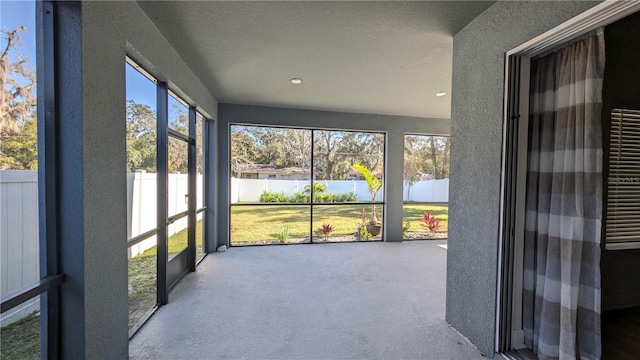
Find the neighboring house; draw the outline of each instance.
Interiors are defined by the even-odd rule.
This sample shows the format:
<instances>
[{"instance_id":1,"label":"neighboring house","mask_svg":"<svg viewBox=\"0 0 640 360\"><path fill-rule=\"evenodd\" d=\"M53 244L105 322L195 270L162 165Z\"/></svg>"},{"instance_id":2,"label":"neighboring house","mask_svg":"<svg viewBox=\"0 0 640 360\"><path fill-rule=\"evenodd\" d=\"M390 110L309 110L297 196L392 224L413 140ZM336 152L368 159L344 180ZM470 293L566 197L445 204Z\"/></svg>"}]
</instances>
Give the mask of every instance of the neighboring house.
<instances>
[{"instance_id":1,"label":"neighboring house","mask_svg":"<svg viewBox=\"0 0 640 360\"><path fill-rule=\"evenodd\" d=\"M310 176L310 169L308 168L303 172L302 168L297 166L287 165L254 164L250 165L244 165L240 167L239 172L238 170L240 178L245 179L262 179L285 180L307 180Z\"/></svg>"},{"instance_id":2,"label":"neighboring house","mask_svg":"<svg viewBox=\"0 0 640 360\"><path fill-rule=\"evenodd\" d=\"M207 118L208 160L207 207L202 213L207 222L205 238L209 253L229 241L229 129L232 124L266 125L382 132L386 134L385 157L385 232L387 241L402 240L403 134L451 134L450 206L447 269L446 321L490 358L502 351L497 310L504 290L499 275L502 226L503 142L505 103L505 53L580 15L590 20L612 12L598 8L600 1L491 1L476 12L441 11L437 16L458 15L442 32L448 34L431 53L424 49L431 36L411 30L420 23L440 23L433 15L413 12L407 21L392 23L394 32L407 39L418 51L412 59L403 59L402 71L409 75L404 84L420 83L414 94L405 90L381 94L393 77L390 66L370 69L368 60L374 59L366 42L383 36L378 23L393 14L384 13L370 19L365 42L349 41L348 35L298 46L286 43L300 61L277 75L270 62L281 53L267 44L268 34L242 30L260 20L261 15L226 28L217 28L216 18L235 12L203 13L196 10L217 3L221 6L266 6L267 2L136 2L85 1L81 2L38 2L39 56L50 56L38 62L52 71L38 71L38 118L47 134L39 134L39 152L51 151L40 168L41 234L44 275L65 274L37 287L35 293L53 292L42 300L42 319L50 325L42 330L52 347L43 342L44 358L128 358L128 280L125 162L125 57L130 57L157 77L152 98L176 91L189 101L194 118L196 110ZM424 89L429 83L412 80L420 65L432 70L432 58L443 52L447 55L444 69L453 73L451 96L442 98L452 109L433 116L419 116L407 109L391 113L374 107L381 103L394 104L412 96L419 102L434 101ZM219 46L234 46L234 39L217 43L208 37L214 32L227 30L255 42L244 47L256 51L236 62L210 62L205 49L220 53ZM328 84L323 78L310 78L293 90L288 80L304 69L314 67L314 57L330 53L331 57L322 67L339 74L343 81ZM342 68L342 54L332 51L341 43L372 74L363 92L353 91L350 86L358 66ZM301 17L286 13L286 19L295 19L295 32L319 26L313 16ZM300 99L307 91L314 100L325 95L334 102L325 106L314 102L289 104L284 99ZM177 281L158 281L158 304L169 303L168 292ZM158 231L166 231L166 213L166 207L158 205ZM246 97L232 101L218 94L226 87ZM286 176L279 173L255 169L244 176ZM195 20L182 17L186 12L172 10L172 6L192 7ZM260 83L250 71L269 73L271 82ZM177 268L167 267L177 278L196 267ZM203 43L181 37L184 33L205 35ZM396 47L403 39L384 47L397 58ZM637 265L626 278L638 279ZM165 116L168 107L158 106L158 116ZM307 84L315 82L322 88L315 92ZM638 2L625 2L638 12ZM604 5L614 9L620 3L608 2ZM273 2L278 6L303 2ZM214 71L222 63L229 71ZM277 29L280 24L271 22L268 27ZM165 262L157 271L168 271ZM234 87L245 82L249 89ZM435 2L437 7L452 2ZM304 177L292 171L286 175ZM372 9L378 2L365 5ZM339 6L357 6L346 2ZM340 16L339 9L330 16Z\"/></svg>"},{"instance_id":3,"label":"neighboring house","mask_svg":"<svg viewBox=\"0 0 640 360\"><path fill-rule=\"evenodd\" d=\"M356 170L352 167L350 167L349 171L348 169L346 180L364 180L364 178L360 172ZM375 177L382 178L382 172L383 170L381 166L377 166L372 172Z\"/></svg>"}]
</instances>

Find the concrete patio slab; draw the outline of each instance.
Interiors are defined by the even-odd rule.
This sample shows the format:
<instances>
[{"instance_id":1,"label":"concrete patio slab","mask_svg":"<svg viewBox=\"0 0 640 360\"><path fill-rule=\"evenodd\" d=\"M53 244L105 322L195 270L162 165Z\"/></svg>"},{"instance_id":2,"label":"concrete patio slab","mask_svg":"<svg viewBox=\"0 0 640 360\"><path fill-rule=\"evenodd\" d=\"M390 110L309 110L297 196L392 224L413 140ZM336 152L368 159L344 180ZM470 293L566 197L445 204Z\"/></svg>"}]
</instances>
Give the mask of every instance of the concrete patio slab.
<instances>
[{"instance_id":1,"label":"concrete patio slab","mask_svg":"<svg viewBox=\"0 0 640 360\"><path fill-rule=\"evenodd\" d=\"M438 246L447 243L442 240L427 241L407 241L400 243L346 243L232 248L224 253L210 254L199 266L197 272L187 275L170 295L170 304L159 309L130 342L131 359L487 359L444 321L445 299L446 250Z\"/></svg>"}]
</instances>

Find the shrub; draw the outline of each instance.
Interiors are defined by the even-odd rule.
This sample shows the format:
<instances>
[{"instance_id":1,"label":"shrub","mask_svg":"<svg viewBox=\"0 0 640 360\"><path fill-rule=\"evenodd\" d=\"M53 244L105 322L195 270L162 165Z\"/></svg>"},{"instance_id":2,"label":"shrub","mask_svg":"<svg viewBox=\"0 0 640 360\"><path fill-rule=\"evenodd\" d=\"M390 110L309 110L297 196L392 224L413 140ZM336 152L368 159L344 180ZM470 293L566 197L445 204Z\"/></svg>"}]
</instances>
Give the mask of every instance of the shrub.
<instances>
[{"instance_id":1,"label":"shrub","mask_svg":"<svg viewBox=\"0 0 640 360\"><path fill-rule=\"evenodd\" d=\"M423 226L429 229L431 231L429 232L434 232L439 228L440 224L438 219L432 216L430 212L425 212L423 218Z\"/></svg>"},{"instance_id":2,"label":"shrub","mask_svg":"<svg viewBox=\"0 0 640 360\"><path fill-rule=\"evenodd\" d=\"M276 235L277 239L280 240L281 243L285 242L289 237L289 233L290 227L288 226L283 226Z\"/></svg>"},{"instance_id":3,"label":"shrub","mask_svg":"<svg viewBox=\"0 0 640 360\"><path fill-rule=\"evenodd\" d=\"M262 202L278 203L285 202L293 202L293 201L292 197L288 196L282 192L273 192L263 191L260 197L259 201Z\"/></svg>"},{"instance_id":4,"label":"shrub","mask_svg":"<svg viewBox=\"0 0 640 360\"><path fill-rule=\"evenodd\" d=\"M334 202L353 202L357 201L356 193L352 192L348 192L350 193L335 194L334 197Z\"/></svg>"},{"instance_id":5,"label":"shrub","mask_svg":"<svg viewBox=\"0 0 640 360\"><path fill-rule=\"evenodd\" d=\"M409 230L410 228L410 222L408 221L403 221L402 232L403 238Z\"/></svg>"},{"instance_id":6,"label":"shrub","mask_svg":"<svg viewBox=\"0 0 640 360\"><path fill-rule=\"evenodd\" d=\"M328 237L330 233L334 231L334 227L329 224L324 224L318 229L318 233L322 235L326 242L327 239L328 241Z\"/></svg>"},{"instance_id":7,"label":"shrub","mask_svg":"<svg viewBox=\"0 0 640 360\"><path fill-rule=\"evenodd\" d=\"M299 192L295 192L294 196L293 197L293 202L298 203L308 203L309 201L309 196Z\"/></svg>"},{"instance_id":8,"label":"shrub","mask_svg":"<svg viewBox=\"0 0 640 360\"><path fill-rule=\"evenodd\" d=\"M290 196L285 194L282 192L275 192L263 191L259 199L259 202L268 203L309 203L309 186L306 186L304 192L297 192ZM314 203L328 203L353 202L357 200L355 193L352 192L348 193L335 194L331 193L325 193L324 190L316 193L314 187ZM319 189L326 188L323 184L315 183L323 186L315 186Z\"/></svg>"}]
</instances>

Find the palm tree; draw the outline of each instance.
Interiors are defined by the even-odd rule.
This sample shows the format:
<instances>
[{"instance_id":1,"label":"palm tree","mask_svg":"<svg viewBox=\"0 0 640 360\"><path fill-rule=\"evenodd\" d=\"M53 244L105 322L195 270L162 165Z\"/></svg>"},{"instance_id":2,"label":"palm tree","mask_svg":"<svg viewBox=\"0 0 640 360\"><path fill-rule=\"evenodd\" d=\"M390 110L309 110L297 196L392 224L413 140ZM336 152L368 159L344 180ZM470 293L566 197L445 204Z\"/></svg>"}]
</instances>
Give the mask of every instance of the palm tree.
<instances>
[{"instance_id":1,"label":"palm tree","mask_svg":"<svg viewBox=\"0 0 640 360\"><path fill-rule=\"evenodd\" d=\"M352 165L355 170L361 173L366 181L372 198L372 202L375 202L376 197L378 193L382 188L382 180L378 178L374 177L370 169L365 166L360 164ZM371 223L378 225L378 218L376 209L374 204L372 204L372 214Z\"/></svg>"}]
</instances>

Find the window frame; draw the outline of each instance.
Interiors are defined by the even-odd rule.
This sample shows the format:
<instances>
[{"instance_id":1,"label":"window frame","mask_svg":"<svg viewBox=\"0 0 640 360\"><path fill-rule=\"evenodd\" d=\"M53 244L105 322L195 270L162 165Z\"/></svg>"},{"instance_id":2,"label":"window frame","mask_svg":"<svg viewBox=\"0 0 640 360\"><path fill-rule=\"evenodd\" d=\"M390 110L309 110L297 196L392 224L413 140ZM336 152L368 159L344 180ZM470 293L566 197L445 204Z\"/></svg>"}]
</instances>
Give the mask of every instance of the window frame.
<instances>
[{"instance_id":1,"label":"window frame","mask_svg":"<svg viewBox=\"0 0 640 360\"><path fill-rule=\"evenodd\" d=\"M363 205L367 206L378 205L382 206L382 228L386 227L387 196L386 185L383 186L380 201L362 201L335 203L328 203L314 202L314 186L310 186L309 202L305 203L291 203L287 202L277 203L255 203L233 204L231 200L232 190L230 186L227 196L227 212L228 216L227 241L228 246L232 247L253 246L260 246L264 244L248 244L234 245L231 240L231 233L232 207L254 206L267 207L292 207L296 206L309 209L309 242L297 243L270 243L264 245L295 245L304 244L327 243L327 241L319 242L313 242L314 228L314 206L325 207L359 205ZM311 170L310 179L300 181L308 181L310 185L319 180L313 180L313 174L315 163L314 158L315 132L329 131L374 134L383 136L382 156L383 166L382 179L384 185L385 181L386 171L388 133L383 131L360 130L331 128L307 127L263 124L231 122L227 124L227 130L229 150L228 156L229 174L229 185L233 173L231 167L232 162L231 157L232 127L237 126L301 130L310 132L310 166ZM385 232L381 232L381 240L355 240L350 242L385 242ZM239 179L243 178L241 173Z\"/></svg>"},{"instance_id":2,"label":"window frame","mask_svg":"<svg viewBox=\"0 0 640 360\"><path fill-rule=\"evenodd\" d=\"M174 269L170 261L186 251L187 255L187 272L196 271L196 267L206 256L208 252L208 230L209 225L207 201L210 177L207 164L209 160L209 140L208 133L211 120L198 110L196 106L191 105L170 88L168 83L161 81L143 67L133 58L127 54L125 58L125 63L131 66L155 85L156 93L156 157L157 189L156 193L157 211L156 227L126 240L128 248L155 235L157 251L156 264L156 305L147 312L129 331L130 340L134 335L155 312L159 307L168 303L168 295L179 281L184 274L176 276ZM166 190L168 186L168 160L167 156L168 144L171 139L187 145L187 165L189 177L188 188L189 193L187 210L173 214L169 214ZM187 216L187 247L169 258L167 229L170 224ZM203 203L201 207L197 207L196 189L197 185L196 178L197 137L196 121L202 121L202 166L204 181L202 192ZM186 134L172 128L169 122L169 115L170 97L186 108L188 115L188 130ZM196 242L196 231L197 215L202 213L203 229L202 238L204 255L197 259ZM175 281L168 280L175 277Z\"/></svg>"},{"instance_id":3,"label":"window frame","mask_svg":"<svg viewBox=\"0 0 640 360\"><path fill-rule=\"evenodd\" d=\"M66 276L61 272L59 236L57 217L57 202L58 196L57 181L59 177L59 156L56 144L58 136L57 131L57 72L55 28L56 20L56 5L54 1L35 1L36 14L42 15L42 37L36 39L36 48L40 47L42 52L38 51L36 57L42 56L41 67L36 67L37 77L43 96L37 98L38 114L38 184L39 218L41 225L39 232L40 260L40 279L10 293L0 299L0 311L3 313L40 295L40 353L43 358L60 359L60 343L61 339L60 322L61 301L60 290Z\"/></svg>"}]
</instances>

